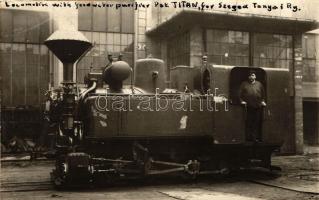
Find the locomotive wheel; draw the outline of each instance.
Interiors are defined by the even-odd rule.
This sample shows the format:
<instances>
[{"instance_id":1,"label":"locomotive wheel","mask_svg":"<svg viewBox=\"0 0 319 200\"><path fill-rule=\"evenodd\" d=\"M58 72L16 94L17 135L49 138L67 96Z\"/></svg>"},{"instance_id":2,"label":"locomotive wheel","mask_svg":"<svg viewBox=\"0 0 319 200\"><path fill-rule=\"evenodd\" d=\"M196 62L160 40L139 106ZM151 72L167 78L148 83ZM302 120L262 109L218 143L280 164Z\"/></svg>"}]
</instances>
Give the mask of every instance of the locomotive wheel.
<instances>
[{"instance_id":1,"label":"locomotive wheel","mask_svg":"<svg viewBox=\"0 0 319 200\"><path fill-rule=\"evenodd\" d=\"M56 168L52 173L52 180L56 188L63 188L67 186L85 185L86 184L91 182L91 174L89 170L89 157L87 154L83 153L69 153L69 154L58 157L56 161Z\"/></svg>"},{"instance_id":2,"label":"locomotive wheel","mask_svg":"<svg viewBox=\"0 0 319 200\"><path fill-rule=\"evenodd\" d=\"M65 185L65 179L66 175L65 170L66 172L65 165L65 157L63 154L56 159L55 169L51 172L51 180L56 188L58 189L62 189Z\"/></svg>"},{"instance_id":3,"label":"locomotive wheel","mask_svg":"<svg viewBox=\"0 0 319 200\"><path fill-rule=\"evenodd\" d=\"M63 189L65 187L65 183L63 179L60 177L59 176L56 171L57 170L53 170L51 173L51 179L53 183L55 188L58 189Z\"/></svg>"},{"instance_id":4,"label":"locomotive wheel","mask_svg":"<svg viewBox=\"0 0 319 200\"><path fill-rule=\"evenodd\" d=\"M230 172L230 167L229 162L225 160L221 160L219 164L220 173L224 176L228 176L229 175L231 171Z\"/></svg>"}]
</instances>

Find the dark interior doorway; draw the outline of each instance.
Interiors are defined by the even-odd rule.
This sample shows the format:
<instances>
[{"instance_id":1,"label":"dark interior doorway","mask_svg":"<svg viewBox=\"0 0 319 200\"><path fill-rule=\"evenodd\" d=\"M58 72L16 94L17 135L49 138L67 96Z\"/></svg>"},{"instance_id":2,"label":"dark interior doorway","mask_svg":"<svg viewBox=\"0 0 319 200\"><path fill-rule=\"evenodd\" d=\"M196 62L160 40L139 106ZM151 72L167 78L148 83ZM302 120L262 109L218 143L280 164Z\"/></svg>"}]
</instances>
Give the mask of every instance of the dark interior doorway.
<instances>
[{"instance_id":1,"label":"dark interior doorway","mask_svg":"<svg viewBox=\"0 0 319 200\"><path fill-rule=\"evenodd\" d=\"M304 137L304 141L306 144L313 145L318 145L319 143L319 102L317 101L312 101L304 100L303 103L303 123Z\"/></svg>"}]
</instances>

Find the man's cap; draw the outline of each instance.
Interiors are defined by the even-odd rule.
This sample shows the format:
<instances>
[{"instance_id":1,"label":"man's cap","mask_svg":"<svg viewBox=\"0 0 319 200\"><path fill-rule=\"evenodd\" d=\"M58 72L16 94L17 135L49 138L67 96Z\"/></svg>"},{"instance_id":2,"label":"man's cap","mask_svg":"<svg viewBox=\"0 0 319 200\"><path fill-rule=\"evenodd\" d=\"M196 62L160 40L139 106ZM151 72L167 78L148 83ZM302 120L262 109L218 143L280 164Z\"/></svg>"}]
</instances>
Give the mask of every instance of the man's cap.
<instances>
[{"instance_id":1,"label":"man's cap","mask_svg":"<svg viewBox=\"0 0 319 200\"><path fill-rule=\"evenodd\" d=\"M256 71L254 70L249 70L248 75L255 74L256 76Z\"/></svg>"}]
</instances>

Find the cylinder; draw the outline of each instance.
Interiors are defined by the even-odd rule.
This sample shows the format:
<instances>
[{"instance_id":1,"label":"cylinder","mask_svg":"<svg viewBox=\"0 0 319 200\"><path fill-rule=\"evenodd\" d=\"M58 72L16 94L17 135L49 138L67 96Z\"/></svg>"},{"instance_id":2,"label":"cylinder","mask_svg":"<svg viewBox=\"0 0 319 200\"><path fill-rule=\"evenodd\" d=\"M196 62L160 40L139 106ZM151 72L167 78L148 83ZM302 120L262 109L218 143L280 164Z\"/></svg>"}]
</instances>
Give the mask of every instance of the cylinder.
<instances>
[{"instance_id":1,"label":"cylinder","mask_svg":"<svg viewBox=\"0 0 319 200\"><path fill-rule=\"evenodd\" d=\"M165 82L166 78L164 62L163 60L152 58L147 58L145 59L140 59L136 61L136 67L134 73L134 85L144 90L149 93L155 93L157 87L161 93L165 88Z\"/></svg>"}]
</instances>

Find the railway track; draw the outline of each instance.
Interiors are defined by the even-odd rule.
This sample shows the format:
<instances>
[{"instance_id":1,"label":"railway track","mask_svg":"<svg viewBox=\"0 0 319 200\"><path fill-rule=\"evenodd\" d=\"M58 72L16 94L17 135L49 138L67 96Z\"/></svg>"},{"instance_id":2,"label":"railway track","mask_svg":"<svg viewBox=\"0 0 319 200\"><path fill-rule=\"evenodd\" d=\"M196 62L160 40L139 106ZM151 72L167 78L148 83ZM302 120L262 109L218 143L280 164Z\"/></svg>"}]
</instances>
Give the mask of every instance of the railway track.
<instances>
[{"instance_id":1,"label":"railway track","mask_svg":"<svg viewBox=\"0 0 319 200\"><path fill-rule=\"evenodd\" d=\"M23 192L42 191L48 191L55 190L55 189L51 181L30 181L28 182L2 182L0 191L1 193L16 192ZM238 179L238 181L243 182L247 182L260 185L267 187L270 187L295 192L307 194L318 195L319 197L319 190L318 192L314 192L305 190L289 188L290 187L281 186L276 184L266 183L262 181L250 179L242 180L244 179ZM192 188L204 189L203 190L213 191L213 190L206 187L196 186Z\"/></svg>"},{"instance_id":2,"label":"railway track","mask_svg":"<svg viewBox=\"0 0 319 200\"><path fill-rule=\"evenodd\" d=\"M1 162L17 162L34 161L39 161L52 160L46 157L45 156L45 152L30 152L28 153L2 153L1 156Z\"/></svg>"},{"instance_id":3,"label":"railway track","mask_svg":"<svg viewBox=\"0 0 319 200\"><path fill-rule=\"evenodd\" d=\"M23 160L13 161L14 160L1 161L5 169L8 168L6 177L2 177L0 192L3 193L21 192L44 191L56 191L46 172L51 170L53 165L52 160L45 160L38 162L32 162ZM289 177L281 176L280 175L264 171L252 170L243 170L243 171L225 179L221 178L201 176L198 181L190 182L192 185L201 189L210 190L206 186L202 188L201 185L219 182L229 181L234 182L247 182L254 184L262 185L265 187L277 188L283 190L315 195L319 195L319 191L313 190L308 190L305 188L290 187L292 182L281 182L281 178L287 180ZM161 180L153 179L141 185L139 181L129 180L127 185L141 186L139 187L150 186L155 186L159 184L164 186L167 185L185 184L185 181L178 181L178 178L170 178ZM305 173L299 173L298 176L314 175L318 173L318 170ZM292 180L300 182L300 181L306 181L295 177L290 177ZM27 167L20 167L21 161L27 162ZM310 183L314 184L314 181L307 181ZM11 164L14 169L11 169ZM12 173L12 175L8 174Z\"/></svg>"},{"instance_id":4,"label":"railway track","mask_svg":"<svg viewBox=\"0 0 319 200\"><path fill-rule=\"evenodd\" d=\"M1 187L0 191L1 193L6 192L23 192L38 191L49 190L53 190L54 188L51 182L49 181L42 181L38 182L34 181L30 182L5 182L1 183Z\"/></svg>"},{"instance_id":5,"label":"railway track","mask_svg":"<svg viewBox=\"0 0 319 200\"><path fill-rule=\"evenodd\" d=\"M308 194L317 195L319 196L319 190L318 192L314 192L302 190L299 190L286 187L273 184L261 182L262 181L251 180L247 180L247 182L254 183L260 185L276 188L283 189L281 190L286 190L296 192Z\"/></svg>"}]
</instances>

